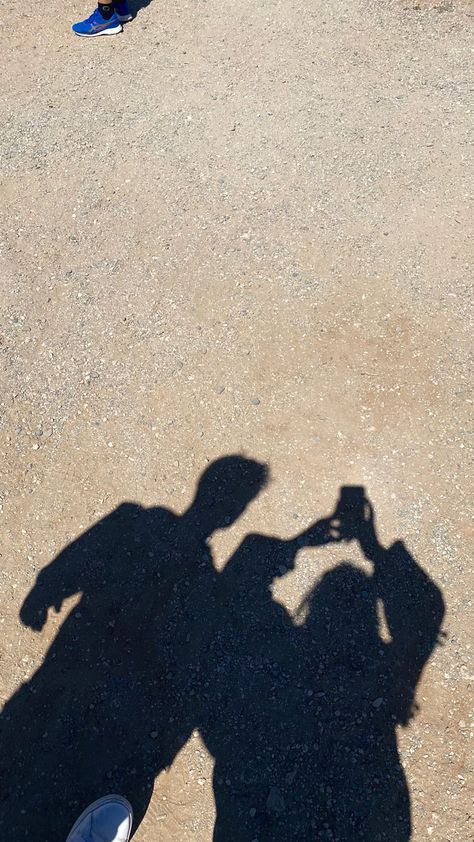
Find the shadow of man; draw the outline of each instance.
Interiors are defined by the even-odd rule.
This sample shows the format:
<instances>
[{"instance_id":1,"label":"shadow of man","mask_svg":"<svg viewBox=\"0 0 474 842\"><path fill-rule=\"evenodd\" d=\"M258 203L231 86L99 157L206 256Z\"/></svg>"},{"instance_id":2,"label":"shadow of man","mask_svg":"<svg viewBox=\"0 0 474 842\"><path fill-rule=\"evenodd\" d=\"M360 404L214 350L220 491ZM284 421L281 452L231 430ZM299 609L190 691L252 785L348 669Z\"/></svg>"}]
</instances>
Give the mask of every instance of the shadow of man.
<instances>
[{"instance_id":1,"label":"shadow of man","mask_svg":"<svg viewBox=\"0 0 474 842\"><path fill-rule=\"evenodd\" d=\"M410 809L407 783L398 757L395 726L408 723L418 678L437 640L444 612L441 593L399 541L387 550L378 543L371 508L361 488L345 488L333 517L320 521L296 539L286 541L260 535L248 535L226 566L215 585L217 622L202 669L209 689L204 685L201 692L200 727L208 749L215 758L214 783L216 817L215 842L261 842L314 839L341 842L404 842L410 838ZM372 576L349 564L341 564L321 579L306 601L307 619L298 627L285 609L271 598L272 581L293 568L298 548L357 539L367 560L373 563ZM376 603L382 604L392 641L385 643L380 634Z\"/></svg>"},{"instance_id":2,"label":"shadow of man","mask_svg":"<svg viewBox=\"0 0 474 842\"><path fill-rule=\"evenodd\" d=\"M155 777L170 764L196 724L187 698L174 695L185 669L192 670L199 647L213 626L209 598L217 577L207 542L215 530L231 526L266 482L266 466L239 456L228 456L213 463L201 477L193 503L181 517L161 507L147 509L132 503L123 504L71 544L39 574L36 583L24 601L20 615L23 623L38 632L46 625L50 606L59 611L65 599L80 594L78 603L67 616L38 670L7 702L0 717L1 835L3 842L58 842L65 837L78 811L100 795L119 790L132 802L139 823L149 802Z\"/></svg>"}]
</instances>

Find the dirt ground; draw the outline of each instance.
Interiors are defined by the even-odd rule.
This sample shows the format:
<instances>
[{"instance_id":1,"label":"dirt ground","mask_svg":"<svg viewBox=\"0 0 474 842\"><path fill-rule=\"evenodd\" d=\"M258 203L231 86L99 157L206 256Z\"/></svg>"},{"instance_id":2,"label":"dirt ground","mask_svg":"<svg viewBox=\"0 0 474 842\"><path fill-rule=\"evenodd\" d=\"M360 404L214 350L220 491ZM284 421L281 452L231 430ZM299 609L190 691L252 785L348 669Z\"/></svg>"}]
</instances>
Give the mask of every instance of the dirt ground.
<instances>
[{"instance_id":1,"label":"dirt ground","mask_svg":"<svg viewBox=\"0 0 474 842\"><path fill-rule=\"evenodd\" d=\"M54 0L39 9L7 0L0 9L2 88L0 95L1 471L1 699L3 704L49 660L46 652L81 596L71 588L37 631L20 622L19 611L39 572L68 544L127 500L183 513L192 501L201 472L223 455L241 454L269 465L270 479L239 518L215 532L207 543L220 572L249 532L287 540L333 512L343 485L362 485L375 508L379 538L385 547L400 539L443 596L446 614L416 690L417 715L395 728L400 760L410 792L412 835L393 835L390 842L468 842L472 837L473 640L472 583L472 368L474 6L468 2L253 0L159 0L139 9L136 19L115 38L78 39L68 29L90 9L78 0L67 6ZM211 840L215 818L212 751L197 726L168 769L158 775L149 809L134 838L137 842ZM300 548L294 565L272 582L273 605L282 604L298 627L301 603L324 573L344 561L369 569L357 542ZM18 774L14 752L0 760L6 780ZM346 840L328 826L313 838ZM29 789L45 791L45 782L29 779ZM35 698L32 692L28 718L35 719ZM367 842L390 838L366 832ZM35 756L42 747L28 738Z\"/></svg>"}]
</instances>

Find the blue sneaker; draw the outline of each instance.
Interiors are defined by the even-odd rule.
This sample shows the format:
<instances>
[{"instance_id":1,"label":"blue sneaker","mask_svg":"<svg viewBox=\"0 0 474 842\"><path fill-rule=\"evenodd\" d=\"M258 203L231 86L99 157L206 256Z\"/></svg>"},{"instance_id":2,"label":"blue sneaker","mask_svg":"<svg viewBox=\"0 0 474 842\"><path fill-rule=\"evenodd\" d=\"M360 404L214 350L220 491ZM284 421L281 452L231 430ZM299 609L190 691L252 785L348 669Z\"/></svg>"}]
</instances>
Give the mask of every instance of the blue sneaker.
<instances>
[{"instance_id":1,"label":"blue sneaker","mask_svg":"<svg viewBox=\"0 0 474 842\"><path fill-rule=\"evenodd\" d=\"M110 795L101 798L89 806L78 818L68 836L66 842L129 842L132 828L133 814L131 806L125 798L115 795Z\"/></svg>"},{"instance_id":2,"label":"blue sneaker","mask_svg":"<svg viewBox=\"0 0 474 842\"><path fill-rule=\"evenodd\" d=\"M125 23L130 21L133 19L133 15L130 10L127 0L114 0L114 8L118 19L121 23Z\"/></svg>"},{"instance_id":3,"label":"blue sneaker","mask_svg":"<svg viewBox=\"0 0 474 842\"><path fill-rule=\"evenodd\" d=\"M94 10L91 16L83 21L73 24L72 29L76 35L88 37L93 37L103 35L113 35L122 32L122 25L114 11L110 19L106 20L101 14L98 8Z\"/></svg>"}]
</instances>

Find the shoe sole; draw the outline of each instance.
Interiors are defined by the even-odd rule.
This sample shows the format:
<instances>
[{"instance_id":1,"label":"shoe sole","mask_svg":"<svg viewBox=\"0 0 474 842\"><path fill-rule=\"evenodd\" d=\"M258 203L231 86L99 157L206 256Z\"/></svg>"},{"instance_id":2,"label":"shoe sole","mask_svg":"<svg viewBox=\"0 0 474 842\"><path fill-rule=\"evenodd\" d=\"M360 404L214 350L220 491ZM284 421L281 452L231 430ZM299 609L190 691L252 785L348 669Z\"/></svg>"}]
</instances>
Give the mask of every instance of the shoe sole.
<instances>
[{"instance_id":1,"label":"shoe sole","mask_svg":"<svg viewBox=\"0 0 474 842\"><path fill-rule=\"evenodd\" d=\"M84 33L78 32L73 29L74 34L80 37L97 37L105 35L113 35L118 34L124 30L121 25L109 29L105 29L101 31L94 33Z\"/></svg>"},{"instance_id":2,"label":"shoe sole","mask_svg":"<svg viewBox=\"0 0 474 842\"><path fill-rule=\"evenodd\" d=\"M119 803L129 812L130 828L129 836L131 832L133 819L133 810L129 802L124 797L117 795L111 795L100 798L91 804L83 811L74 824L69 833L66 842L70 842L70 840L73 836L75 832L84 819L99 807L111 802L115 803Z\"/></svg>"}]
</instances>

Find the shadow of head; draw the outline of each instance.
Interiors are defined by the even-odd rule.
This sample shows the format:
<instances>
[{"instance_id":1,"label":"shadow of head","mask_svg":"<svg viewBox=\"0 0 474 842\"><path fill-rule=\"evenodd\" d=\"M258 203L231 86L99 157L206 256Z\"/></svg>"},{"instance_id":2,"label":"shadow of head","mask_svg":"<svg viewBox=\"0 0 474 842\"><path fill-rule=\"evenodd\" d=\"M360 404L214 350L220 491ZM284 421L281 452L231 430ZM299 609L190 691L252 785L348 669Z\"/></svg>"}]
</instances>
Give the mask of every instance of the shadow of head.
<instances>
[{"instance_id":1,"label":"shadow of head","mask_svg":"<svg viewBox=\"0 0 474 842\"><path fill-rule=\"evenodd\" d=\"M199 529L209 535L215 530L230 527L241 515L266 484L268 480L268 469L265 464L239 455L230 455L214 461L203 473L198 483L196 494L188 515Z\"/></svg>"},{"instance_id":2,"label":"shadow of head","mask_svg":"<svg viewBox=\"0 0 474 842\"><path fill-rule=\"evenodd\" d=\"M307 615L306 626L317 635L320 640L327 635L340 646L341 641L348 641L352 643L371 642L375 645L380 644L377 611L377 595L373 577L351 563L343 562L333 569L324 574L306 598L305 605Z\"/></svg>"}]
</instances>

